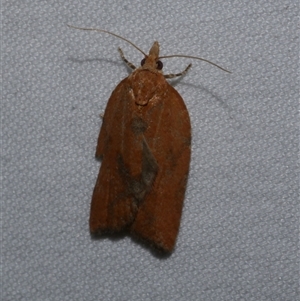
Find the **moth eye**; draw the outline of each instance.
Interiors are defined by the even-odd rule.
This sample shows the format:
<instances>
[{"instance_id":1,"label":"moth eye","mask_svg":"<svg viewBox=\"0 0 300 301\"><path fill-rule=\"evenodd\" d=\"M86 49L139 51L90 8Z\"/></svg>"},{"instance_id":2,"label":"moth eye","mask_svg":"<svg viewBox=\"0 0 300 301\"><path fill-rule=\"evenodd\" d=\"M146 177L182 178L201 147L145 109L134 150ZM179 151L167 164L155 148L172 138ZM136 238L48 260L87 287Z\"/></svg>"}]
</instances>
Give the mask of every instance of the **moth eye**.
<instances>
[{"instance_id":1,"label":"moth eye","mask_svg":"<svg viewBox=\"0 0 300 301\"><path fill-rule=\"evenodd\" d=\"M162 70L163 67L163 63L159 60L155 63L157 64L157 68L158 70Z\"/></svg>"},{"instance_id":2,"label":"moth eye","mask_svg":"<svg viewBox=\"0 0 300 301\"><path fill-rule=\"evenodd\" d=\"M141 62L141 65L142 67L145 63L146 59L144 57Z\"/></svg>"}]
</instances>

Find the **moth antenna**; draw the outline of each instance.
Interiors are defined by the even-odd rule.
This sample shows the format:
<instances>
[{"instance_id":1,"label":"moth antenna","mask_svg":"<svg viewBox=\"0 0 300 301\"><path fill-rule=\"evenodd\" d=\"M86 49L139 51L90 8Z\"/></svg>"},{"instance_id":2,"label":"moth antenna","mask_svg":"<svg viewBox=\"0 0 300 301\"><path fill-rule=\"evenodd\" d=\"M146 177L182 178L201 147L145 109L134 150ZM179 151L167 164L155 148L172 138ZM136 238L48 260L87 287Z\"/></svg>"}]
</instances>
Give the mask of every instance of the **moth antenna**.
<instances>
[{"instance_id":1,"label":"moth antenna","mask_svg":"<svg viewBox=\"0 0 300 301\"><path fill-rule=\"evenodd\" d=\"M106 30L99 29L93 28L83 28L67 24L68 27L75 29L83 30L88 31L94 31L106 33L116 37L125 41L130 44L139 51L146 57L148 56L138 47L130 41L114 33L110 32Z\"/></svg>"},{"instance_id":2,"label":"moth antenna","mask_svg":"<svg viewBox=\"0 0 300 301\"><path fill-rule=\"evenodd\" d=\"M147 57L146 53L145 53L138 47L133 43L125 38L124 38L121 36L106 30L93 28L83 28L67 24L68 27L75 29L89 31L94 31L106 33L116 37L123 40L131 45L139 51L146 57ZM161 56L157 59L168 58L177 57L181 57L195 59L203 61L213 65L218 68L228 73L232 73L231 72L212 62L208 60L198 57L186 55L179 55L181 54L177 55Z\"/></svg>"},{"instance_id":3,"label":"moth antenna","mask_svg":"<svg viewBox=\"0 0 300 301\"><path fill-rule=\"evenodd\" d=\"M212 62L208 60L198 57L191 56L187 55L182 55L178 54L180 55L173 55L165 56L161 56L157 59L167 58L178 57L190 58L193 59L197 59L208 63L213 65L218 68L228 73L232 73L231 72Z\"/></svg>"}]
</instances>

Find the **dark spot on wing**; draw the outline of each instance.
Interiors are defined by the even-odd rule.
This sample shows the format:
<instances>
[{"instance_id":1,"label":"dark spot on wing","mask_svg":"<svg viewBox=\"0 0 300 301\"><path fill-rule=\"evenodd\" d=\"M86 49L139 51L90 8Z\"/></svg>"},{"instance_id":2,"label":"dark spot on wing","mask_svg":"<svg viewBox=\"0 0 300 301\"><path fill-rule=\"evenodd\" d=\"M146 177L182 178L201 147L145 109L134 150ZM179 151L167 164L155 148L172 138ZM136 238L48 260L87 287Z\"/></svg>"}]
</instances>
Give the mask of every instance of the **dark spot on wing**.
<instances>
[{"instance_id":1,"label":"dark spot on wing","mask_svg":"<svg viewBox=\"0 0 300 301\"><path fill-rule=\"evenodd\" d=\"M131 128L133 132L133 133L137 135L142 133L145 132L148 126L148 125L142 118L138 117L134 117L132 120L131 124Z\"/></svg>"}]
</instances>

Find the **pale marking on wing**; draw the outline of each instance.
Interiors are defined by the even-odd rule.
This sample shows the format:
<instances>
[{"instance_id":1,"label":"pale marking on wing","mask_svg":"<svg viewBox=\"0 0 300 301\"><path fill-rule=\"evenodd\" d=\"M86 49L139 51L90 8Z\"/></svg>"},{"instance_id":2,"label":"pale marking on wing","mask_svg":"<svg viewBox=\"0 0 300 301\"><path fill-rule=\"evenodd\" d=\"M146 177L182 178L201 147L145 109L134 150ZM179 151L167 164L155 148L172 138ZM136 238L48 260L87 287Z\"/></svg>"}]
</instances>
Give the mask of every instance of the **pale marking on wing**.
<instances>
[{"instance_id":1,"label":"pale marking on wing","mask_svg":"<svg viewBox=\"0 0 300 301\"><path fill-rule=\"evenodd\" d=\"M158 137L157 132L158 134L161 122L164 109L164 102L159 102L161 103L161 107L160 114L158 117L158 120L156 130L154 137ZM157 139L154 139L153 142L153 149L155 149L155 146Z\"/></svg>"}]
</instances>

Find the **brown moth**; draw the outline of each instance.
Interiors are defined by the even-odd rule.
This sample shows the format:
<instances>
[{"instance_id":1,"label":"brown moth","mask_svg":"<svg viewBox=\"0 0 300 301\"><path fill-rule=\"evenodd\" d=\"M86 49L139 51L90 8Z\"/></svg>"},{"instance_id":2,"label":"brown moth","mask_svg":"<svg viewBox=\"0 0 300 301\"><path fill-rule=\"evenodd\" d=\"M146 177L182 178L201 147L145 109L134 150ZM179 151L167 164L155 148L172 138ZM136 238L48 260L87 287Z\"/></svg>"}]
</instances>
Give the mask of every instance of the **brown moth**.
<instances>
[{"instance_id":1,"label":"brown moth","mask_svg":"<svg viewBox=\"0 0 300 301\"><path fill-rule=\"evenodd\" d=\"M92 197L90 216L90 233L97 235L127 231L159 250L169 253L173 250L179 229L184 197L187 183L191 152L191 127L189 115L183 99L175 89L165 79L184 75L191 66L190 64L182 73L167 75L162 74L162 64L159 55L159 43L155 42L147 55L129 41L113 33L98 29L71 27L79 29L92 30L108 33L126 41L143 53L144 57L141 63L141 67L137 68L126 60L120 48L121 57L134 71L126 78L120 82L110 96L105 112L96 150L96 157L101 158L102 162ZM180 55L173 55L181 57L191 57Z\"/></svg>"}]
</instances>

